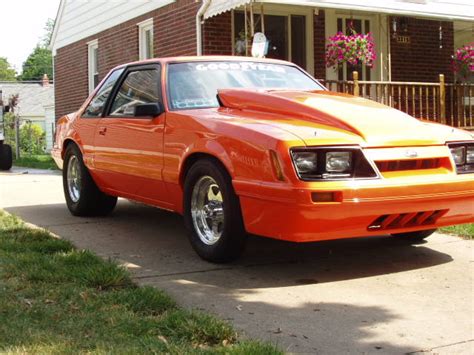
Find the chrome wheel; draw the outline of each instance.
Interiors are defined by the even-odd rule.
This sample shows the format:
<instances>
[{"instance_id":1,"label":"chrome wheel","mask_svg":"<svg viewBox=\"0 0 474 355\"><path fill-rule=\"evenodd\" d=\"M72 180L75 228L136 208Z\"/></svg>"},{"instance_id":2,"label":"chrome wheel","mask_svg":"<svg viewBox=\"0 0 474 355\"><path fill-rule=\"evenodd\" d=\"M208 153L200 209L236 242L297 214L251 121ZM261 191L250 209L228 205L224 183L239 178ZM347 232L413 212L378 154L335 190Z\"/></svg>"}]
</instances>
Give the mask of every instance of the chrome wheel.
<instances>
[{"instance_id":1,"label":"chrome wheel","mask_svg":"<svg viewBox=\"0 0 474 355\"><path fill-rule=\"evenodd\" d=\"M75 203L79 201L81 194L81 170L79 161L76 155L72 155L69 160L67 170L67 184L69 196L71 200Z\"/></svg>"},{"instance_id":2,"label":"chrome wheel","mask_svg":"<svg viewBox=\"0 0 474 355\"><path fill-rule=\"evenodd\" d=\"M202 176L194 186L191 199L191 214L194 227L201 241L207 245L213 245L218 242L222 235L224 227L224 205L221 190L216 181L211 176Z\"/></svg>"}]
</instances>

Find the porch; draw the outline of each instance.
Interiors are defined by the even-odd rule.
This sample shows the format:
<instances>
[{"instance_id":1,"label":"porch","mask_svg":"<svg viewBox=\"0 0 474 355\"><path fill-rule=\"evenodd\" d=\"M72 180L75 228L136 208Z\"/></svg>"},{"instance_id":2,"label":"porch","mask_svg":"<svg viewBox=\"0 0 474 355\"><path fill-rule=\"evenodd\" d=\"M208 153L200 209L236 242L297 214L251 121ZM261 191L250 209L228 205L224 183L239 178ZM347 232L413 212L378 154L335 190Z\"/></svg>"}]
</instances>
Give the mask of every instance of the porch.
<instances>
[{"instance_id":1,"label":"porch","mask_svg":"<svg viewBox=\"0 0 474 355\"><path fill-rule=\"evenodd\" d=\"M455 3L442 0L417 2L401 0L373 1L341 0L218 0L203 1L202 24L202 38L198 38L198 53L200 48L203 54L217 54L250 55L251 40L255 32L263 32L269 41L269 50L267 57L292 61L323 82L330 90L353 93L372 99L399 109L418 118L444 123L457 127L474 129L472 110L474 102L472 84L458 84L456 78L451 69L451 57L456 47L473 41L472 35L474 17L467 10L466 2ZM326 66L325 51L328 38L338 32L349 33L353 31L363 34L370 32L374 37L377 59L373 67L361 66L355 67L345 64L337 70ZM355 70L357 78L352 77ZM444 76L441 82L440 73Z\"/></svg>"},{"instance_id":2,"label":"porch","mask_svg":"<svg viewBox=\"0 0 474 355\"><path fill-rule=\"evenodd\" d=\"M474 83L446 83L444 75L440 73L438 82L405 82L383 81L369 81L359 80L359 73L356 71L352 73L353 79L348 81L338 80L320 80L329 90L364 97L395 108L420 119L444 124L463 129L474 130Z\"/></svg>"}]
</instances>

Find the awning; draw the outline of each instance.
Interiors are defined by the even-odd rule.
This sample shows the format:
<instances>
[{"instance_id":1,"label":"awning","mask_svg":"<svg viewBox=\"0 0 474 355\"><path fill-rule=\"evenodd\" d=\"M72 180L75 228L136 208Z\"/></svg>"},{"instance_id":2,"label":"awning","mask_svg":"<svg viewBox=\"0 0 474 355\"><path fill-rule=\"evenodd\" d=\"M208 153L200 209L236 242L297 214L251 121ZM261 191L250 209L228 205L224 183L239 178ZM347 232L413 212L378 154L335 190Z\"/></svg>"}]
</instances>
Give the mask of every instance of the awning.
<instances>
[{"instance_id":1,"label":"awning","mask_svg":"<svg viewBox=\"0 0 474 355\"><path fill-rule=\"evenodd\" d=\"M204 19L206 19L219 14L242 6L251 2L308 6L318 8L329 8L351 10L364 11L374 13L381 13L397 15L436 18L448 20L457 20L474 21L474 2L471 0L369 0L210 0L210 3L204 15Z\"/></svg>"},{"instance_id":2,"label":"awning","mask_svg":"<svg viewBox=\"0 0 474 355\"><path fill-rule=\"evenodd\" d=\"M250 3L250 2L254 0L210 0L210 4L206 11L204 15L204 19L206 19L228 11Z\"/></svg>"}]
</instances>

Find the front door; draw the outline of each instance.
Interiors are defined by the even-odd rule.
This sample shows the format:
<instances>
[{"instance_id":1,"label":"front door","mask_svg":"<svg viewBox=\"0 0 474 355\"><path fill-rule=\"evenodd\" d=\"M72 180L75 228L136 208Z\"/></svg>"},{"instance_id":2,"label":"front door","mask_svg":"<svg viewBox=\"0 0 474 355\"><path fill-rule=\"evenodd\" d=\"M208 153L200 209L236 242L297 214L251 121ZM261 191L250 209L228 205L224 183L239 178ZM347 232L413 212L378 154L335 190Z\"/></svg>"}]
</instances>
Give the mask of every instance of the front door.
<instances>
[{"instance_id":1,"label":"front door","mask_svg":"<svg viewBox=\"0 0 474 355\"><path fill-rule=\"evenodd\" d=\"M156 204L165 199L164 187L162 178L163 158L163 135L165 120L165 113L155 117L135 117L134 113L136 105L162 102L160 87L161 68L155 64L128 68L109 105L106 115L100 120L95 133L95 148L94 167L100 172L107 187L119 195L144 201L152 204Z\"/></svg>"},{"instance_id":2,"label":"front door","mask_svg":"<svg viewBox=\"0 0 474 355\"><path fill-rule=\"evenodd\" d=\"M115 85L120 78L123 71L123 69L117 69L111 73L85 108L75 128L78 133L83 151L83 160L85 164L91 171L94 178L97 178L94 168L93 162L95 151L94 144L94 140L96 128L102 117L107 103Z\"/></svg>"},{"instance_id":3,"label":"front door","mask_svg":"<svg viewBox=\"0 0 474 355\"><path fill-rule=\"evenodd\" d=\"M288 14L282 15L276 13L272 14L265 14L263 20L263 27L260 14L254 14L254 20L255 24L254 29L255 32L263 31L266 36L269 43L267 58L279 59L290 61L298 65L304 69L309 70L309 66L307 62L308 54L308 50L307 45L308 41L307 34L308 30L307 21L307 15L303 14ZM243 12L237 11L234 14L234 53L238 55L245 55L245 47L241 45L244 38L245 40L245 17ZM251 46L251 40L249 42Z\"/></svg>"}]
</instances>

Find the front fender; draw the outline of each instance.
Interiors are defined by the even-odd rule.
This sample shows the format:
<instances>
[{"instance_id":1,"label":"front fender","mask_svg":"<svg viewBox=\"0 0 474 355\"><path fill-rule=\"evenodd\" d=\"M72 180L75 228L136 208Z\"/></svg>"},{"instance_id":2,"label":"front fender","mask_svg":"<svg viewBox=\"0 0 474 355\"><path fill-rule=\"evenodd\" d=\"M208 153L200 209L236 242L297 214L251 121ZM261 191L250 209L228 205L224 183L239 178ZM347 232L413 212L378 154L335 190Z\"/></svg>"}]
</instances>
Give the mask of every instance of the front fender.
<instances>
[{"instance_id":1,"label":"front fender","mask_svg":"<svg viewBox=\"0 0 474 355\"><path fill-rule=\"evenodd\" d=\"M234 166L230 158L229 154L222 145L222 144L215 140L206 140L202 139L194 143L187 148L184 153L180 160L179 165L179 173L181 185L184 181L185 173L189 164L189 161L193 161L195 157L207 155L212 157L216 159L221 162L228 172L231 177L233 178L235 174Z\"/></svg>"}]
</instances>

